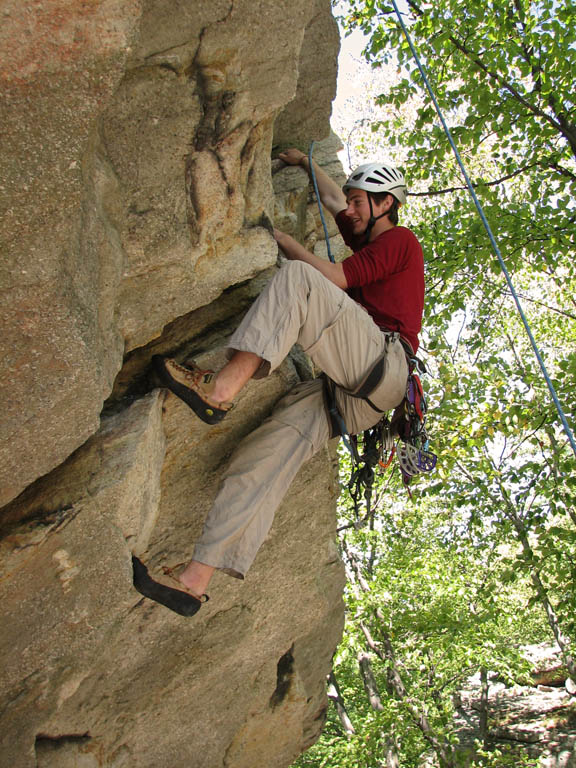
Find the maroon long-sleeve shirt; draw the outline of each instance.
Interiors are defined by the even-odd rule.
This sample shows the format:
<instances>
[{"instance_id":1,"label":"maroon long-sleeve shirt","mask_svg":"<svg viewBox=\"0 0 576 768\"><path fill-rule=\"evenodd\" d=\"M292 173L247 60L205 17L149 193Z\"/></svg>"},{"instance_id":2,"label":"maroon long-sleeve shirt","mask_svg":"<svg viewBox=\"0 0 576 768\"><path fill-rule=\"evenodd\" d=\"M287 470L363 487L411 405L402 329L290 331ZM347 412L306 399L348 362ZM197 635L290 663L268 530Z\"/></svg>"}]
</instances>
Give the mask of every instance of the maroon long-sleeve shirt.
<instances>
[{"instance_id":1,"label":"maroon long-sleeve shirt","mask_svg":"<svg viewBox=\"0 0 576 768\"><path fill-rule=\"evenodd\" d=\"M341 211L335 219L345 242L355 253L342 262L349 295L366 309L380 328L392 331L398 331L416 353L419 345L418 335L421 329L424 300L424 265L421 245L413 233L405 227L397 226L385 231L368 244L362 242L363 238L354 235L350 219Z\"/></svg>"}]
</instances>

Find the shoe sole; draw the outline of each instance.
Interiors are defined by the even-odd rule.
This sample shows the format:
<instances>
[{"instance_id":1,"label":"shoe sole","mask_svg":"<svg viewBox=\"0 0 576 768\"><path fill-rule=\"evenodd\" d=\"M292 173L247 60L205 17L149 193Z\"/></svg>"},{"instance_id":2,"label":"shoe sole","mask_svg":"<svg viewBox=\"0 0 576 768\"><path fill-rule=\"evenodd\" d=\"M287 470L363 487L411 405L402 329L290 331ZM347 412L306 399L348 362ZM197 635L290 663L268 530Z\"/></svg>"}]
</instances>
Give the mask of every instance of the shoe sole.
<instances>
[{"instance_id":1,"label":"shoe sole","mask_svg":"<svg viewBox=\"0 0 576 768\"><path fill-rule=\"evenodd\" d=\"M194 390L182 385L174 379L166 369L164 357L156 355L152 359L152 365L162 384L187 404L201 420L210 425L219 424L229 411L220 409L205 402Z\"/></svg>"},{"instance_id":2,"label":"shoe sole","mask_svg":"<svg viewBox=\"0 0 576 768\"><path fill-rule=\"evenodd\" d=\"M145 597L158 603L182 616L190 617L197 613L201 606L202 602L190 595L177 589L170 588L155 581L149 576L148 569L136 556L132 556L133 576L133 584L136 590Z\"/></svg>"}]
</instances>

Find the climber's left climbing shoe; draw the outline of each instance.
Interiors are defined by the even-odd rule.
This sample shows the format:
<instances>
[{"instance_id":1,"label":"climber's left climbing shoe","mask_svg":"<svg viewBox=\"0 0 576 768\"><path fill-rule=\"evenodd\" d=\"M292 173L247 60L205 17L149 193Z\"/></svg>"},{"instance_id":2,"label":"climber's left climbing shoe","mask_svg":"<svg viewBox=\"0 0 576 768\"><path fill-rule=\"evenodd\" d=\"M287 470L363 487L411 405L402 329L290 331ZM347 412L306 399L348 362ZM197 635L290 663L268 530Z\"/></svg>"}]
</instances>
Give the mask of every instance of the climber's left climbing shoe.
<instances>
[{"instance_id":1,"label":"climber's left climbing shoe","mask_svg":"<svg viewBox=\"0 0 576 768\"><path fill-rule=\"evenodd\" d=\"M158 603L183 616L190 617L197 613L203 603L209 599L206 594L199 598L191 593L173 576L171 569L167 569L166 577L178 585L177 588L164 584L159 580L155 580L151 578L145 565L134 554L132 558L133 574L133 584L137 591L145 597Z\"/></svg>"},{"instance_id":2,"label":"climber's left climbing shoe","mask_svg":"<svg viewBox=\"0 0 576 768\"><path fill-rule=\"evenodd\" d=\"M210 370L202 370L195 365L185 366L178 363L172 359L156 355L152 359L152 364L163 385L179 397L206 423L213 425L219 423L233 407L233 403L219 403L212 399L211 394L214 388L214 372Z\"/></svg>"}]
</instances>

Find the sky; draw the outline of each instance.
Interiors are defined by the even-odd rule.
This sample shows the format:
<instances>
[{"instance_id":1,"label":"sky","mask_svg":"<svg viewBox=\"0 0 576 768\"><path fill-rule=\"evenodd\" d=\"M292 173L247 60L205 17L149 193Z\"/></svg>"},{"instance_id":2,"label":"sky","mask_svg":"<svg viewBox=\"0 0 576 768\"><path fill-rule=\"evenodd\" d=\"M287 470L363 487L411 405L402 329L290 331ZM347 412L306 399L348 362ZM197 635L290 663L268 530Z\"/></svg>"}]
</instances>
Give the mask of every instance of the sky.
<instances>
[{"instance_id":1,"label":"sky","mask_svg":"<svg viewBox=\"0 0 576 768\"><path fill-rule=\"evenodd\" d=\"M388 107L377 107L374 100L379 95L386 92L398 79L398 66L393 62L374 70L362 56L362 51L369 39L358 30L346 37L341 30L341 48L338 61L338 73L337 94L333 104L331 126L345 145L345 149L339 156L345 171L349 172L353 167L376 158L389 162L393 165L401 166L403 158L398 154L399 150L396 146L393 151L380 143L377 134L372 134L369 127L371 123L392 116ZM406 114L406 124L410 124L411 114ZM356 148L359 143L365 144L363 149Z\"/></svg>"}]
</instances>

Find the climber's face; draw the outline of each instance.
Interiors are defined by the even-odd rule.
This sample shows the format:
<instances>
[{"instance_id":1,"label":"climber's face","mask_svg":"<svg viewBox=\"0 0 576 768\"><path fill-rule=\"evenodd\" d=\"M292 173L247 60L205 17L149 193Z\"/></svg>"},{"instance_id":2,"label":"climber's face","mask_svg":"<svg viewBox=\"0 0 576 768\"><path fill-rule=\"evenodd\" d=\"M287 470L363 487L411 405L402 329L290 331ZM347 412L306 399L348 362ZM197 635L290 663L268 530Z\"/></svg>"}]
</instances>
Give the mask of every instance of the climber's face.
<instances>
[{"instance_id":1,"label":"climber's face","mask_svg":"<svg viewBox=\"0 0 576 768\"><path fill-rule=\"evenodd\" d=\"M346 214L352 221L354 234L363 234L366 230L368 226L371 214L370 205L368 198L368 193L364 190L352 188L348 190L346 197L347 205ZM386 199L379 202L372 200L372 214L377 217L386 212L389 207Z\"/></svg>"}]
</instances>

